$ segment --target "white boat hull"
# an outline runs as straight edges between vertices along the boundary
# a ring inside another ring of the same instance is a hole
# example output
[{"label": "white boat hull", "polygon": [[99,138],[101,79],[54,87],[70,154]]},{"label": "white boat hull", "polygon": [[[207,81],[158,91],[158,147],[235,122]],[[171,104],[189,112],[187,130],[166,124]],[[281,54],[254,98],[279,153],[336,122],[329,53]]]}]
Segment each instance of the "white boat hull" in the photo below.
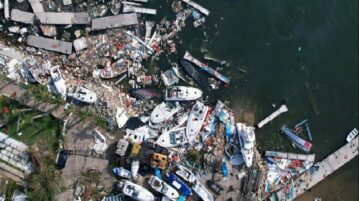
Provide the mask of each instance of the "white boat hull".
[{"label": "white boat hull", "polygon": [[157,145],[167,148],[177,147],[188,143],[187,135],[186,137],[185,131],[186,127],[180,127],[182,128],[178,128],[172,129],[160,135],[156,142]]},{"label": "white boat hull", "polygon": [[247,167],[251,167],[253,162],[254,154],[255,139],[254,128],[250,126],[246,126],[245,124],[241,123],[237,123],[236,125],[241,148],[240,152],[241,150],[242,155]]},{"label": "white boat hull", "polygon": [[90,103],[95,103],[97,100],[97,95],[95,93],[88,89],[84,87],[80,86],[73,88],[72,90],[74,91],[69,92],[67,95],[72,98],[81,102]]},{"label": "white boat hull", "polygon": [[119,128],[121,128],[125,125],[129,118],[126,112],[123,108],[117,107],[116,116],[115,115],[116,122]]},{"label": "white boat hull", "polygon": [[196,192],[197,195],[204,201],[214,201],[213,197],[208,191],[203,184],[201,184],[198,180],[192,187],[193,191]]},{"label": "white boat hull", "polygon": [[154,110],[152,112],[150,117],[150,121],[154,124],[159,124],[164,122],[168,120],[176,113],[182,108],[178,106],[172,107],[166,103],[164,102],[160,103],[162,104],[156,106]]},{"label": "white boat hull", "polygon": [[205,119],[208,111],[208,107],[206,106],[201,102],[197,101],[195,105],[193,106],[187,121],[186,133],[189,140],[189,141],[193,141],[201,129]]},{"label": "white boat hull", "polygon": [[181,165],[179,165],[177,166],[178,170],[177,169],[176,174],[186,181],[190,183],[191,183],[195,182],[196,178],[195,176],[190,170],[185,167]]},{"label": "white boat hull", "polygon": [[59,69],[59,66],[55,66],[50,69],[50,74],[53,81],[53,83],[58,93],[59,94],[60,94],[62,98],[66,98],[66,84],[64,79],[62,78],[61,73]]},{"label": "white boat hull", "polygon": [[151,187],[158,192],[162,194],[171,200],[175,201],[176,200],[178,199],[180,195],[179,195],[178,191],[168,184],[163,181],[157,177],[155,176],[151,176],[148,182]]},{"label": "white boat hull", "polygon": [[118,184],[119,189],[126,195],[129,196],[138,201],[154,201],[155,199],[152,193],[143,187],[132,182],[125,180],[121,180]]},{"label": "white boat hull", "polygon": [[200,89],[192,87],[182,86],[176,86],[166,90],[165,95],[165,100],[168,101],[190,101],[200,99],[203,93]]}]

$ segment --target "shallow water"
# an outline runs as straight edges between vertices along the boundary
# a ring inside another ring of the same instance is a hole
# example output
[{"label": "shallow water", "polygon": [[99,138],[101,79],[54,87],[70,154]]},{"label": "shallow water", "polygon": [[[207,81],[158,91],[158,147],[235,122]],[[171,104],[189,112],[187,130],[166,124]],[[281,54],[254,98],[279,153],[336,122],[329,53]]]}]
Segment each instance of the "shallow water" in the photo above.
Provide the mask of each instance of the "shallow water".
[{"label": "shallow water", "polygon": [[[319,161],[344,144],[346,136],[353,128],[358,126],[358,59],[357,55],[358,31],[358,2],[353,0],[343,1],[295,1],[225,0],[221,1],[211,0],[197,0],[212,12],[207,18],[204,29],[209,39],[205,42],[202,28],[195,29],[192,25],[192,19],[188,19],[186,28],[180,34],[183,39],[183,44],[178,47],[180,57],[186,48],[196,57],[202,59],[201,47],[208,50],[211,55],[229,62],[230,66],[226,68],[223,73],[232,77],[230,87],[224,90],[212,91],[209,95],[212,100],[218,98],[230,100],[236,113],[237,121],[253,121],[257,123],[275,110],[271,104],[278,106],[285,101],[289,111],[256,132],[261,150],[274,150],[300,152],[290,146],[289,141],[278,133],[279,127],[284,124],[292,126],[307,117],[313,136],[312,153],[317,153],[316,157]],[[307,195],[303,196],[300,200],[310,200],[317,196],[321,197],[325,200],[358,200],[358,192],[353,189],[358,189],[358,160],[356,159],[318,185]],[[246,73],[241,73],[239,68],[244,69]],[[169,6],[164,2],[162,6]]]}]

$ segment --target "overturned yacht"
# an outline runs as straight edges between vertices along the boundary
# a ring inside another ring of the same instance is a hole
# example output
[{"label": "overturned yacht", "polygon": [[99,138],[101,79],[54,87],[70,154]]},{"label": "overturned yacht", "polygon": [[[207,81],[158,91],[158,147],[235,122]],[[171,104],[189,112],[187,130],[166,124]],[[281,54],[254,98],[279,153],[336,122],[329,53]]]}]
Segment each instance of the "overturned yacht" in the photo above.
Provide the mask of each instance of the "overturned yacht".
[{"label": "overturned yacht", "polygon": [[165,90],[165,100],[168,101],[190,101],[199,99],[202,95],[203,93],[200,89],[192,87],[182,86],[175,86]]},{"label": "overturned yacht", "polygon": [[66,94],[70,97],[78,101],[84,102],[87,103],[95,103],[97,100],[97,95],[92,91],[82,86],[76,86],[71,88],[70,88],[68,93]]},{"label": "overturned yacht", "polygon": [[61,72],[59,68],[60,68],[59,66],[55,66],[50,69],[50,74],[53,81],[53,83],[56,89],[57,93],[61,95],[61,97],[65,99],[66,97],[66,86],[65,81],[62,77]]},{"label": "overturned yacht", "polygon": [[253,162],[254,153],[255,139],[254,127],[248,126],[242,123],[237,123],[236,125],[240,144],[241,148],[241,152],[243,156],[243,158],[245,162],[247,167],[251,167]]}]

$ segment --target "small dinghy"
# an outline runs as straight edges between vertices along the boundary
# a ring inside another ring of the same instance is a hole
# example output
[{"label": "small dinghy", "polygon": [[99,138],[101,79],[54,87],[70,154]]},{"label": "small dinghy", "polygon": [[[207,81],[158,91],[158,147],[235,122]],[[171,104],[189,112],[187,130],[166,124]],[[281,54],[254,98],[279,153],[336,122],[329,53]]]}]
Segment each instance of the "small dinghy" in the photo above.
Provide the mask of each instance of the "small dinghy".
[{"label": "small dinghy", "polygon": [[196,179],[195,175],[188,169],[182,165],[176,165],[177,169],[175,173],[179,176],[184,180],[190,183],[193,183]]},{"label": "small dinghy", "polygon": [[128,170],[122,167],[116,167],[112,169],[113,173],[117,176],[129,179],[130,177],[131,179],[131,172]]},{"label": "small dinghy", "polygon": [[72,98],[78,101],[88,103],[95,103],[97,100],[97,95],[92,91],[82,86],[77,86],[70,88],[68,93],[67,95]]},{"label": "small dinghy", "polygon": [[118,182],[117,185],[118,190],[122,191],[124,194],[138,201],[154,201],[155,199],[153,194],[142,186],[138,185],[127,180],[122,180]]},{"label": "small dinghy", "polygon": [[189,115],[187,123],[186,132],[187,135],[189,140],[192,141],[200,131],[207,114],[208,110],[208,107],[204,105],[204,103],[197,101],[195,105],[193,106]]},{"label": "small dinghy", "polygon": [[168,101],[190,101],[198,99],[202,96],[203,92],[200,89],[192,87],[182,86],[175,86],[170,88],[165,91],[165,100]]},{"label": "small dinghy", "polygon": [[193,191],[204,201],[214,201],[213,197],[208,191],[203,184],[202,184],[198,181],[196,181],[194,185],[192,187]]},{"label": "small dinghy", "polygon": [[170,173],[166,173],[167,178],[169,183],[178,190],[179,190],[179,192],[183,195],[188,196],[192,194],[191,189],[182,181],[176,176],[174,174]]},{"label": "small dinghy", "polygon": [[104,79],[109,79],[114,78],[126,72],[127,72],[128,68],[128,63],[122,58],[121,58],[111,65],[107,64],[105,68],[100,72],[100,77]]},{"label": "small dinghy", "polygon": [[180,106],[177,106],[173,104],[162,102],[161,104],[157,105],[153,111],[152,112],[150,118],[151,123],[155,124],[159,124],[164,122],[170,120],[174,114],[178,112],[181,108]]},{"label": "small dinghy", "polygon": [[60,68],[59,66],[55,66],[50,69],[50,74],[53,81],[53,82],[58,94],[60,94],[65,100],[66,96],[66,86],[65,81],[62,77],[61,72],[59,68]]},{"label": "small dinghy", "polygon": [[169,198],[169,199],[174,201],[178,199],[179,197],[179,193],[172,187],[168,184],[163,181],[157,177],[152,175],[149,180],[148,183],[153,189]]},{"label": "small dinghy", "polygon": [[358,131],[355,127],[348,135],[346,139],[348,141],[346,142],[350,142],[358,135]]},{"label": "small dinghy", "polygon": [[119,128],[121,128],[125,125],[129,118],[129,117],[124,109],[125,108],[119,107],[117,107],[116,117],[115,115],[116,122]]},{"label": "small dinghy", "polygon": [[162,147],[169,148],[176,147],[184,145],[188,143],[188,140],[185,131],[186,127],[182,127],[178,128],[174,128],[160,135],[156,142],[156,144],[157,144]]}]

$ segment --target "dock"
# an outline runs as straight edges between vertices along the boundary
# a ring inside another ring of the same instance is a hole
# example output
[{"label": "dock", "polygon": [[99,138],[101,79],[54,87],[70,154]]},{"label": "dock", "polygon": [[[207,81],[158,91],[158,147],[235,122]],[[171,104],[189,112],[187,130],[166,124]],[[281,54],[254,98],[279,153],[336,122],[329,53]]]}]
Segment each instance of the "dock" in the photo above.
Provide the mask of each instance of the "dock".
[{"label": "dock", "polygon": [[[347,143],[336,151],[323,160],[314,164],[310,169],[305,172],[296,179],[293,184],[289,184],[288,186],[283,188],[276,193],[278,200],[283,201],[288,201],[293,200],[297,197],[304,193],[323,180],[328,176],[348,162],[353,159],[358,155],[358,137],[357,137],[351,141],[352,142]],[[289,193],[293,191],[295,193]]]},{"label": "dock", "polygon": [[36,13],[36,17],[40,20],[41,24],[49,24],[60,25],[79,24],[87,24],[92,20],[87,12],[73,12],[75,13],[67,12],[43,12],[41,13]]},{"label": "dock", "polygon": [[46,38],[32,35],[29,35],[27,38],[27,43],[30,47],[31,46],[48,50],[53,51],[60,52],[66,54],[71,54],[72,52],[72,43],[63,41]]},{"label": "dock", "polygon": [[288,159],[293,160],[301,160],[306,161],[304,160],[313,161],[314,163],[315,158],[315,154],[303,154],[289,153],[273,151],[266,151],[265,154],[266,157],[276,157]]},{"label": "dock", "polygon": [[181,0],[184,2],[196,9],[205,15],[208,16],[210,12],[209,10],[203,7],[197,3],[191,0]]},{"label": "dock", "polygon": [[12,9],[11,14],[11,20],[17,22],[25,23],[26,24],[33,24],[34,18],[35,15],[33,13],[27,12],[22,11],[17,9]]},{"label": "dock", "polygon": [[113,28],[125,26],[134,25],[138,24],[138,20],[137,15],[136,13],[130,13],[126,14],[121,14],[113,16],[104,17],[92,19],[92,30],[100,30],[109,28]]}]

